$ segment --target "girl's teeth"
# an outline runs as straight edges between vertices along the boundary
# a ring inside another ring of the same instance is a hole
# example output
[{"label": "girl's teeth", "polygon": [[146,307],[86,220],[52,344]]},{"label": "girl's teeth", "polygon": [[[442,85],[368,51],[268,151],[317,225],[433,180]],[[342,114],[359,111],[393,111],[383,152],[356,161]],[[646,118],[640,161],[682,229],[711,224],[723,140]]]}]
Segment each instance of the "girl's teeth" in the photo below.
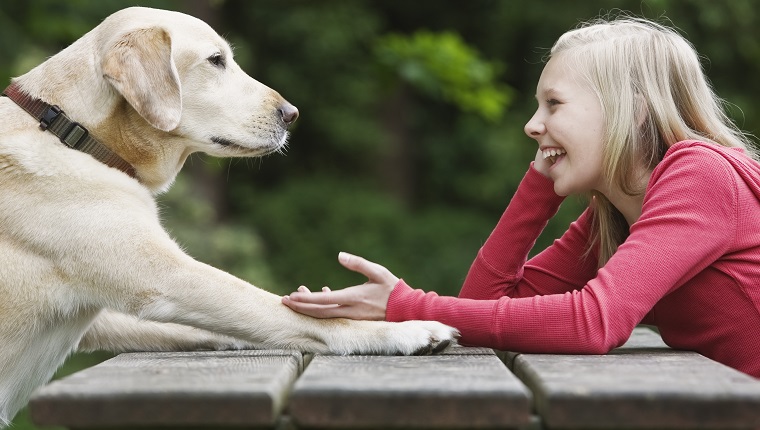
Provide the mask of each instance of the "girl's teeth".
[{"label": "girl's teeth", "polygon": [[543,158],[546,159],[546,158],[565,154],[565,151],[561,149],[548,149],[544,151],[543,152]]}]

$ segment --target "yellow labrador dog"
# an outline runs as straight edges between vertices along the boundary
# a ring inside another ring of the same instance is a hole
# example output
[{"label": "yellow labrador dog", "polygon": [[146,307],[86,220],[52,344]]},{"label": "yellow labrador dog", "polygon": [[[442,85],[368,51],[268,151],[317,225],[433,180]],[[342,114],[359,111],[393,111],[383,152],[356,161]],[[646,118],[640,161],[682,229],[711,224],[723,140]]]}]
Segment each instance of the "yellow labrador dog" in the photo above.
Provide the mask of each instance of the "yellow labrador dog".
[{"label": "yellow labrador dog", "polygon": [[364,353],[411,354],[440,349],[455,342],[456,330],[436,322],[411,321],[403,323],[314,319],[289,311],[277,296],[187,256],[162,228],[153,195],[167,189],[190,153],[200,151],[217,156],[258,156],[278,151],[286,144],[288,125],[296,119],[299,111],[271,89],[251,78],[235,63],[229,45],[204,22],[181,13],[143,8],[131,8],[115,13],[75,43],[11,83],[0,99],[0,344],[0,425],[8,423],[36,387],[46,382],[71,351],[102,349],[114,351],[210,348],[243,348],[256,344],[338,354]]}]

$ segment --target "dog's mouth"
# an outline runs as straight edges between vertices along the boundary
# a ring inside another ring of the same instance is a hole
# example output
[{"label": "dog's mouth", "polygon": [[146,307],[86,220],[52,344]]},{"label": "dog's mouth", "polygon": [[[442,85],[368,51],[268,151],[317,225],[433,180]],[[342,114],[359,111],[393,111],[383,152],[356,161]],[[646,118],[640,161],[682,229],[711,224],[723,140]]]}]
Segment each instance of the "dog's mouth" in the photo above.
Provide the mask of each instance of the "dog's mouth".
[{"label": "dog's mouth", "polygon": [[213,136],[210,140],[215,143],[226,147],[238,149],[249,149],[251,148],[246,148],[231,141],[227,139],[221,137]]},{"label": "dog's mouth", "polygon": [[241,145],[222,137],[214,136],[209,139],[214,143],[237,152],[241,155],[250,156],[261,156],[280,151],[284,145],[279,144],[270,146],[253,148],[251,147]]}]

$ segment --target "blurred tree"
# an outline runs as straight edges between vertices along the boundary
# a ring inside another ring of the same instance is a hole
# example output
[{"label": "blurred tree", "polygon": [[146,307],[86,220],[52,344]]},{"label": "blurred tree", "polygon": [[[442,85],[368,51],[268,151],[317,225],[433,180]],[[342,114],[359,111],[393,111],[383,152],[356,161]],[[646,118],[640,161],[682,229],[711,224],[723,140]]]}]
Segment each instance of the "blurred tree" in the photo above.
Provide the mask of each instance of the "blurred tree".
[{"label": "blurred tree", "polygon": [[[728,110],[742,127],[753,133],[758,128],[758,109],[752,97],[759,84],[751,78],[760,67],[760,47],[755,37],[758,0],[711,2],[699,0],[619,0],[575,2],[540,0],[529,3],[483,0],[446,4],[436,2],[324,0],[318,3],[302,0],[248,2],[239,0],[154,1],[143,5],[186,11],[207,21],[234,44],[237,60],[256,78],[278,90],[301,109],[302,115],[294,129],[288,156],[249,161],[192,158],[177,187],[164,198],[168,226],[193,255],[254,279],[266,279],[269,288],[285,292],[300,283],[339,285],[356,280],[336,267],[333,256],[341,249],[365,254],[411,278],[424,271],[432,275],[422,286],[455,293],[471,259],[503,209],[536,150],[533,143],[522,135],[522,126],[534,109],[533,93],[545,52],[559,34],[586,19],[623,10],[658,19],[666,13],[705,56],[705,67],[719,93],[732,103]],[[135,2],[123,0],[57,2],[39,0],[0,3],[0,75],[19,75],[80,36],[111,12]],[[539,250],[559,235],[584,203],[570,198],[537,244]],[[228,241],[252,246],[209,245],[197,231],[213,236],[216,228],[232,228]],[[202,202],[207,215],[193,218],[184,202],[193,199]],[[247,273],[254,261],[263,263],[259,271]]]},{"label": "blurred tree", "polygon": [[376,56],[380,64],[388,67],[403,81],[434,98],[452,103],[464,112],[472,112],[489,121],[495,121],[500,119],[509,102],[509,91],[506,86],[496,81],[500,70],[500,64],[482,60],[476,51],[465,43],[458,34],[449,32],[437,33],[426,31],[419,31],[409,36],[393,33],[380,37],[376,44]]},{"label": "blurred tree", "polygon": [[413,176],[416,169],[410,148],[415,142],[408,123],[409,103],[408,88],[414,88],[435,100],[449,102],[464,112],[469,112],[491,122],[500,119],[509,102],[509,89],[497,81],[500,64],[485,61],[455,33],[434,33],[427,31],[420,31],[409,36],[393,33],[378,38],[374,46],[376,60],[389,72],[383,81],[389,81],[390,96],[384,98],[383,123],[389,134],[384,150],[384,166],[393,166],[395,169],[379,169],[387,190],[411,207],[416,197],[412,187],[416,181]]}]

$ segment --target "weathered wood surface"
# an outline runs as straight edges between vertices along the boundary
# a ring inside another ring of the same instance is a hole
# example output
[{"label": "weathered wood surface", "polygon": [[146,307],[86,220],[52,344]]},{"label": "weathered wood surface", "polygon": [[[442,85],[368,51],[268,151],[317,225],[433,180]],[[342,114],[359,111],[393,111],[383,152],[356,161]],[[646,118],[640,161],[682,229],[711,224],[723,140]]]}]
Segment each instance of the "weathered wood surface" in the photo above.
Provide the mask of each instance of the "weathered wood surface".
[{"label": "weathered wood surface", "polygon": [[640,327],[626,344],[607,355],[547,355],[500,353],[515,374],[509,371],[489,348],[452,348],[441,355],[416,357],[352,356],[316,355],[308,366],[299,352],[279,350],[125,354],[41,388],[31,400],[31,415],[36,424],[85,429],[102,428],[196,428],[205,427],[288,428],[547,428],[551,429],[638,428],[760,428],[760,381],[693,353],[669,350],[655,332]]},{"label": "weathered wood surface", "polygon": [[292,421],[299,427],[348,428],[478,428],[489,427],[512,428],[527,425],[531,419],[530,394],[489,348],[454,348],[441,355],[412,357],[316,355],[294,386],[288,410]]},{"label": "weathered wood surface", "polygon": [[147,426],[272,426],[279,417],[293,382],[303,367],[302,353],[283,350],[255,351],[175,352],[122,354],[103,363],[52,383],[37,392],[29,405],[33,421],[40,425],[55,425],[77,428]]},{"label": "weathered wood surface", "polygon": [[694,353],[668,349],[657,334],[647,329],[637,329],[627,344],[606,355],[545,355],[523,354],[512,355],[513,370],[533,392],[535,409],[544,425],[549,428],[697,428],[760,428],[760,381]]}]

